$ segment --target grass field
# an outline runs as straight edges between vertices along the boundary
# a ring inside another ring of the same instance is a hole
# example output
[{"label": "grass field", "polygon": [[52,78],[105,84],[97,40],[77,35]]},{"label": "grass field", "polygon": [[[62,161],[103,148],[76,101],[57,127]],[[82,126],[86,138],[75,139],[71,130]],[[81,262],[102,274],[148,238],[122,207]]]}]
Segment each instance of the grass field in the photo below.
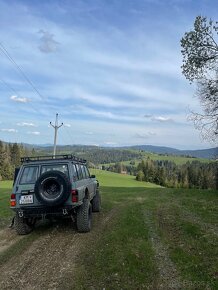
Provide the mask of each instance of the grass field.
[{"label": "grass field", "polygon": [[[106,227],[104,232],[93,246],[93,252],[90,256],[85,252],[83,257],[86,261],[78,271],[78,281],[83,285],[84,289],[96,284],[96,289],[204,289],[217,289],[218,269],[217,233],[218,207],[218,192],[212,191],[157,188],[154,184],[142,184],[129,179],[125,176],[101,171],[96,173],[102,187],[103,205],[103,211],[114,211],[114,216],[110,226]],[[84,280],[85,274],[89,277]]]},{"label": "grass field", "polygon": [[[218,192],[205,190],[169,189],[147,183],[135,182],[134,177],[96,170],[91,173],[96,174],[101,186],[102,200],[102,211],[98,219],[94,219],[93,231],[94,237],[89,244],[85,246],[77,256],[74,272],[68,278],[68,282],[72,281],[74,286],[72,289],[175,289],[218,289],[218,251],[217,247],[218,239],[217,223],[218,217]],[[0,182],[0,216],[3,220],[9,218],[11,214],[8,205],[11,182]],[[100,227],[99,221],[105,217],[104,222]],[[91,234],[85,234],[88,240]]]},{"label": "grass field", "polygon": [[9,203],[10,195],[12,187],[12,181],[0,181],[0,227],[5,226],[6,223],[9,223],[9,221],[11,217],[13,214],[11,210],[9,208]]},{"label": "grass field", "polygon": [[[205,163],[211,162],[211,160],[202,158],[195,158],[178,156],[168,155],[160,155],[158,154],[145,152],[144,154],[143,152],[143,158],[145,161],[148,157],[153,160],[167,160],[173,162],[174,162],[178,165],[181,165],[186,163],[187,162],[199,161]],[[124,165],[131,165],[130,162],[132,161],[136,162],[135,163],[136,168],[141,161],[141,159],[135,159],[130,161],[126,161],[120,162]],[[100,164],[103,165],[107,166],[111,165],[113,165],[116,163],[108,163],[106,164]]]},{"label": "grass field", "polygon": [[135,176],[125,175],[121,175],[116,173],[104,171],[102,170],[93,169],[91,170],[92,174],[96,175],[96,177],[99,181],[102,186],[119,187],[143,187],[143,188],[147,187],[152,188],[150,187],[156,188],[161,186],[157,185],[147,182],[139,182],[137,181]]}]

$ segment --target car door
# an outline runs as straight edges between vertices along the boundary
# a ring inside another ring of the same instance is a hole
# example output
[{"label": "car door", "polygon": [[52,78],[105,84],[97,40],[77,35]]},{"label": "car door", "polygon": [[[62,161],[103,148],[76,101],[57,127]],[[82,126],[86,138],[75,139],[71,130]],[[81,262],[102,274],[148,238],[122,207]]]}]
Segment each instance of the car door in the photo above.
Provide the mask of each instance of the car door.
[{"label": "car door", "polygon": [[83,199],[85,196],[85,189],[86,189],[84,185],[84,179],[82,169],[80,164],[75,164],[75,166],[77,173],[76,188],[78,192],[79,200],[83,200]]},{"label": "car door", "polygon": [[94,183],[92,179],[91,177],[90,179],[90,174],[86,166],[84,165],[83,164],[83,169],[84,173],[86,176],[86,180],[89,192],[91,196],[91,200],[92,199],[95,193],[95,188]]}]

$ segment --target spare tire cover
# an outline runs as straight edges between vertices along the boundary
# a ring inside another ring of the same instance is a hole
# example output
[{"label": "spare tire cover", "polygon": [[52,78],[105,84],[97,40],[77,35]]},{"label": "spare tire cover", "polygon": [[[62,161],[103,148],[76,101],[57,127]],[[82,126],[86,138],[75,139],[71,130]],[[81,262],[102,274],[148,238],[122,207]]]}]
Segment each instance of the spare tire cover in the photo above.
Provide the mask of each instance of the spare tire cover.
[{"label": "spare tire cover", "polygon": [[36,198],[42,203],[49,206],[59,205],[65,202],[68,198],[70,194],[71,190],[71,183],[68,177],[63,173],[59,171],[50,171],[43,173],[36,181],[34,190]]}]

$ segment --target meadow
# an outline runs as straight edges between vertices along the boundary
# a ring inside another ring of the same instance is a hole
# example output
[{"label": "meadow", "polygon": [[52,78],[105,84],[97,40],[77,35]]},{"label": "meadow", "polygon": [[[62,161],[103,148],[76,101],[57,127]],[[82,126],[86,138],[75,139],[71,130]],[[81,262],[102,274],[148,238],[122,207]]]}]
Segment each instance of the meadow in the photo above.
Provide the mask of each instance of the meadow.
[{"label": "meadow", "polygon": [[[218,212],[218,192],[209,190],[196,190],[165,188],[149,183],[135,181],[134,177],[103,171],[95,170],[91,173],[95,174],[100,183],[102,198],[102,211],[99,216],[94,214],[93,229],[90,234],[81,235],[78,239],[85,237],[89,246],[82,247],[75,261],[76,265],[71,276],[68,277],[68,283],[74,285],[72,289],[205,289],[217,289],[218,285],[218,254],[217,250],[218,234],[217,228]],[[0,182],[1,205],[0,214],[1,220],[6,221],[11,215],[8,204],[11,182]],[[34,238],[37,239],[37,231]]]},{"label": "meadow", "polygon": [[[211,162],[211,160],[204,158],[197,158],[180,156],[168,155],[162,155],[154,153],[144,152],[143,155],[143,157],[139,159],[134,159],[130,161],[125,161],[121,162],[122,164],[126,166],[130,166],[133,161],[136,168],[138,165],[142,160],[142,159],[145,160],[148,158],[150,158],[152,160],[167,160],[173,162],[177,165],[181,165],[186,163],[187,162],[200,161],[198,162],[206,163]],[[114,163],[108,163],[100,165],[108,166],[116,164]]]}]

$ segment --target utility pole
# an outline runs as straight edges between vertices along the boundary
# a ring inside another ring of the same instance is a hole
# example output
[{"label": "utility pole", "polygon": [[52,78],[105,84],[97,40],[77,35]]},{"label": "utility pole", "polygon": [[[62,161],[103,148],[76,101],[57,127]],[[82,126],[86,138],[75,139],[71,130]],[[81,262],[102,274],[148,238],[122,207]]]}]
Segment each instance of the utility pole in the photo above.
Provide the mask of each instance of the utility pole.
[{"label": "utility pole", "polygon": [[56,150],[57,136],[57,132],[59,128],[63,126],[63,123],[60,124],[62,125],[58,125],[58,112],[56,115],[55,125],[53,125],[50,121],[50,125],[55,129],[54,142],[54,146],[53,155],[54,159],[56,155]]}]

